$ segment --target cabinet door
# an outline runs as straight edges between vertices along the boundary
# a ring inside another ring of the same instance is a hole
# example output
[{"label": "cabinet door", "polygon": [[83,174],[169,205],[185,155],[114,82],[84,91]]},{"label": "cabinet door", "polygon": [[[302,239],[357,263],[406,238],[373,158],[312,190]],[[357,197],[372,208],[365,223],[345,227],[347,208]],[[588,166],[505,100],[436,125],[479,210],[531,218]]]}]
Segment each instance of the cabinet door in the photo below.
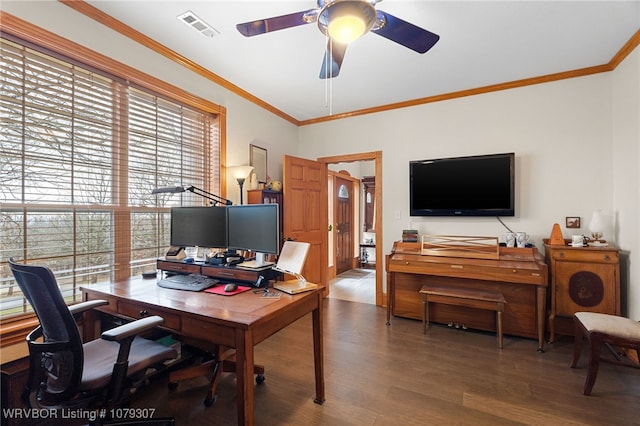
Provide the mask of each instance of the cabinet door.
[{"label": "cabinet door", "polygon": [[617,280],[615,265],[594,263],[568,262],[557,261],[556,265],[556,315],[571,316],[576,312],[584,311],[616,314],[616,284]]}]

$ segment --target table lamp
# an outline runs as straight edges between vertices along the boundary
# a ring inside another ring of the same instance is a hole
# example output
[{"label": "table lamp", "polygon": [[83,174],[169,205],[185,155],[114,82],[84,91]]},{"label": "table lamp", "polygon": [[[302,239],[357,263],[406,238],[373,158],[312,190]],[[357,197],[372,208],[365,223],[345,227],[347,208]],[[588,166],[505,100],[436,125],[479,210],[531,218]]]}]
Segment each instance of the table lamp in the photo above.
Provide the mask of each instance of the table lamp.
[{"label": "table lamp", "polygon": [[589,230],[591,233],[592,238],[596,241],[599,241],[603,237],[603,233],[605,225],[605,222],[601,210],[594,210],[589,224]]}]

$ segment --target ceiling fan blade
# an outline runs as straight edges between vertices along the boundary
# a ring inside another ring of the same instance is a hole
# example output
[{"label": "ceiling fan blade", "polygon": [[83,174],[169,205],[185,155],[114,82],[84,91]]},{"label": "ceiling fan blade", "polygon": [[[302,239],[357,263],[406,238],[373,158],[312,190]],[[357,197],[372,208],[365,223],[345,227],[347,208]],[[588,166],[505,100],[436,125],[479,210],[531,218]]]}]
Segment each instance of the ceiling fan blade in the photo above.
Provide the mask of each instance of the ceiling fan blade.
[{"label": "ceiling fan blade", "polygon": [[413,50],[419,53],[425,53],[437,43],[440,37],[438,35],[421,28],[385,12],[377,10],[378,20],[382,20],[384,24],[379,28],[374,27],[371,31],[379,35]]},{"label": "ceiling fan blade", "polygon": [[315,21],[317,16],[316,9],[308,10],[280,16],[253,21],[239,24],[236,25],[237,30],[246,37],[253,36],[275,31],[307,24]]},{"label": "ceiling fan blade", "polygon": [[324,79],[336,77],[339,75],[341,65],[343,61],[347,46],[347,44],[338,43],[329,39],[320,72],[319,78]]}]

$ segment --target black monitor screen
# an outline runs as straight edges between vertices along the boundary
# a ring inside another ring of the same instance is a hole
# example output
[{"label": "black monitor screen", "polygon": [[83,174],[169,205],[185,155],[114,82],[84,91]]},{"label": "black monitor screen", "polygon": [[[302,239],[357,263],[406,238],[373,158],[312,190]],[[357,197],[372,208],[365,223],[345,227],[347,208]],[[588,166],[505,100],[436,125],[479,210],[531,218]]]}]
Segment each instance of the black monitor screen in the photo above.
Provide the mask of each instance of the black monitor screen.
[{"label": "black monitor screen", "polygon": [[515,193],[514,189],[515,163],[515,153],[498,154],[417,161],[411,161],[409,165],[410,177],[409,191],[411,216],[514,216]]},{"label": "black monitor screen", "polygon": [[173,246],[188,247],[223,248],[227,248],[227,212],[226,207],[218,206],[220,207],[175,207],[171,209],[171,239],[170,244]]},{"label": "black monitor screen", "polygon": [[227,206],[228,218],[228,249],[247,250],[259,253],[279,254],[279,229],[278,204],[253,204],[251,205]]}]

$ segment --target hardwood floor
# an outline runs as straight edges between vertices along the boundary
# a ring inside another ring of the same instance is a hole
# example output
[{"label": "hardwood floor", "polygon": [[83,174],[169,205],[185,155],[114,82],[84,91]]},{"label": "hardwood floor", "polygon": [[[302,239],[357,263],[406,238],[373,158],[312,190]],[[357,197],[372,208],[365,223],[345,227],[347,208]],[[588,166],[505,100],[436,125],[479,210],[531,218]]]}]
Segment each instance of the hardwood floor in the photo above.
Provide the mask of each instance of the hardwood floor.
[{"label": "hardwood floor", "polygon": [[[537,353],[537,341],[505,335],[504,350],[497,349],[495,334],[434,325],[423,335],[420,321],[392,317],[391,326],[385,325],[385,309],[374,305],[329,298],[325,300],[324,354],[326,401],[322,406],[314,403],[314,379],[310,316],[305,317],[256,346],[256,361],[266,366],[266,382],[255,388],[256,425],[518,425],[619,425],[640,424],[640,374],[638,370],[602,363],[592,396],[582,396],[587,357],[584,352],[576,370],[569,368],[574,338],[561,336],[553,345],[546,344],[546,353]],[[218,400],[212,407],[204,407],[207,381],[204,377],[181,382],[176,390],[168,391],[165,377],[159,376],[135,397],[132,407],[156,409],[155,416],[174,416],[178,425],[236,425],[235,377],[228,373],[218,387]]]}]

